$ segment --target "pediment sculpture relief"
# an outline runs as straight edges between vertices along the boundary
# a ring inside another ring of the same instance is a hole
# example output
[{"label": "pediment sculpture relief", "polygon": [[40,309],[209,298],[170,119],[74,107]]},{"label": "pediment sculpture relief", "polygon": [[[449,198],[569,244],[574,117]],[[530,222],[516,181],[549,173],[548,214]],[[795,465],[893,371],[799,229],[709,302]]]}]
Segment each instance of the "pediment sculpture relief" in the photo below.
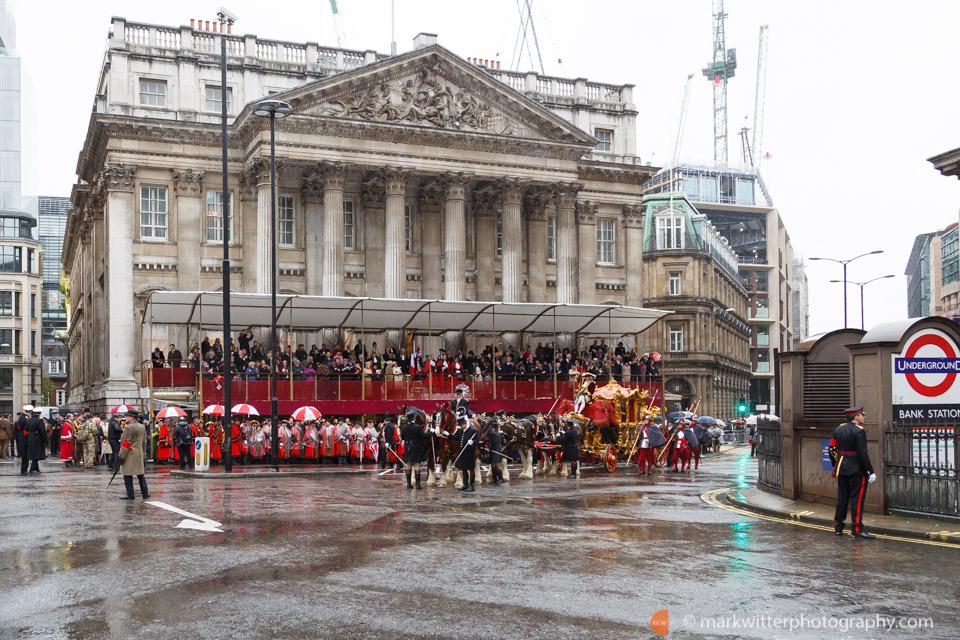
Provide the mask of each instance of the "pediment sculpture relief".
[{"label": "pediment sculpture relief", "polygon": [[455,86],[437,75],[433,68],[427,67],[414,76],[379,84],[353,94],[332,99],[321,104],[319,108],[319,114],[339,117],[354,118],[358,117],[366,120],[397,123],[427,124],[442,128],[490,132],[502,135],[524,136],[524,128],[515,124],[511,119],[496,111],[487,103],[478,99],[465,90]]}]

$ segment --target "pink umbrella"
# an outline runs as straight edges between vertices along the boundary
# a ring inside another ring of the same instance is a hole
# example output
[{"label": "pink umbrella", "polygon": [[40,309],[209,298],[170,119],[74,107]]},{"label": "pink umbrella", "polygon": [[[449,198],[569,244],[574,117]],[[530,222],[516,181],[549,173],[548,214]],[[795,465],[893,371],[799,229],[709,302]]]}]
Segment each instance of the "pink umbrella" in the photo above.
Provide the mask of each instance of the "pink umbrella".
[{"label": "pink umbrella", "polygon": [[156,416],[158,419],[175,418],[179,418],[186,417],[187,413],[178,407],[171,406],[163,409],[157,412]]},{"label": "pink umbrella", "polygon": [[320,419],[321,413],[316,408],[309,406],[304,406],[295,410],[292,415],[293,419],[299,421],[311,421]]},{"label": "pink umbrella", "polygon": [[113,408],[111,411],[112,414],[125,413],[131,411],[135,411],[137,410],[134,406],[128,405],[123,404]]},{"label": "pink umbrella", "polygon": [[208,415],[213,415],[220,416],[224,415],[224,409],[223,405],[217,404],[212,404],[203,409],[202,413]]},{"label": "pink umbrella", "polygon": [[260,415],[258,411],[251,405],[247,404],[237,404],[231,408],[232,413],[240,415]]}]

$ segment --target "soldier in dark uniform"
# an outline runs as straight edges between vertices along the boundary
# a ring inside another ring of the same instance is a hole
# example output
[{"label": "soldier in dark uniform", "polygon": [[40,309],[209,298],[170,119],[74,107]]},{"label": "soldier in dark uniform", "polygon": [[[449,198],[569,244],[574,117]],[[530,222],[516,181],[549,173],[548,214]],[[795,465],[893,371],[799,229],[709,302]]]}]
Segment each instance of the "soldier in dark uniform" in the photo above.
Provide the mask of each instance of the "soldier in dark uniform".
[{"label": "soldier in dark uniform", "polygon": [[463,484],[458,490],[471,492],[475,491],[474,485],[475,481],[475,472],[479,434],[466,417],[459,417],[458,422],[459,430],[448,437],[459,437],[460,449],[456,463],[457,468],[461,471]]},{"label": "soldier in dark uniform", "polygon": [[829,452],[835,467],[834,474],[837,479],[837,502],[834,523],[836,536],[842,535],[849,505],[852,501],[851,521],[852,525],[851,537],[869,539],[876,537],[863,530],[862,513],[866,494],[867,484],[872,484],[877,478],[868,455],[866,434],[862,426],[865,414],[863,407],[853,407],[844,411],[849,421],[836,427],[831,440]]},{"label": "soldier in dark uniform", "polygon": [[391,467],[391,458],[394,460],[393,465],[398,472],[400,469],[400,464],[397,452],[397,433],[396,424],[392,413],[384,413],[383,436],[385,447],[384,467]]},{"label": "soldier in dark uniform", "polygon": [[577,479],[577,469],[580,458],[580,454],[579,445],[581,432],[580,423],[575,420],[571,419],[566,421],[566,430],[560,435],[559,439],[562,446],[562,455],[561,462],[570,464],[570,474],[566,477],[569,479]]},{"label": "soldier in dark uniform", "polygon": [[450,405],[450,409],[456,417],[469,417],[474,414],[470,411],[469,402],[466,397],[469,391],[467,384],[458,384],[456,387],[454,392],[455,396]]},{"label": "soldier in dark uniform", "polygon": [[45,452],[48,445],[48,434],[41,418],[39,409],[33,408],[31,417],[25,421],[22,431],[23,442],[21,466],[21,475],[27,474],[29,464],[29,474],[41,474],[37,461],[47,458]]},{"label": "soldier in dark uniform", "polygon": [[408,413],[404,425],[401,430],[401,437],[404,443],[404,461],[406,468],[407,489],[413,489],[415,485],[411,484],[411,475],[416,472],[416,489],[422,489],[420,478],[420,465],[426,461],[426,453],[422,442],[429,437],[429,433],[425,430],[424,425],[415,424],[413,414]]},{"label": "soldier in dark uniform", "polygon": [[501,462],[506,459],[502,453],[503,440],[499,430],[499,426],[495,418],[488,418],[484,426],[484,439],[487,441],[490,454],[490,459],[492,479],[491,484],[496,485],[504,483],[503,475],[501,467]]}]

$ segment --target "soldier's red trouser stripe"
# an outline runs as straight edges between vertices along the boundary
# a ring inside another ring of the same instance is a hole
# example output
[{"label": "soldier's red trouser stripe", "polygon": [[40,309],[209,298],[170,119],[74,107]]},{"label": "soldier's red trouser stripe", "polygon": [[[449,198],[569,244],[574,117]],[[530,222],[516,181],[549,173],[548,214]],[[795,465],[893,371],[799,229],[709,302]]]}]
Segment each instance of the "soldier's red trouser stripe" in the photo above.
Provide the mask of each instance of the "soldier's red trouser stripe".
[{"label": "soldier's red trouser stripe", "polygon": [[861,520],[861,514],[864,497],[864,493],[866,484],[866,478],[864,477],[861,483],[861,489],[859,493],[857,502],[855,506],[854,531],[856,533],[860,533],[862,523]]}]

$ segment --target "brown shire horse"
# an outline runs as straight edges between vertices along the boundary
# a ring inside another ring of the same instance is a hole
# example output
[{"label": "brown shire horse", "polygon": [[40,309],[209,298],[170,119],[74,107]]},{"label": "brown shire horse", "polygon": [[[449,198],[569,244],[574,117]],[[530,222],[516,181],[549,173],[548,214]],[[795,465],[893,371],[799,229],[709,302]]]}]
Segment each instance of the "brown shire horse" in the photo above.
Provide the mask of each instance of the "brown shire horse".
[{"label": "brown shire horse", "polygon": [[498,420],[498,428],[503,439],[503,454],[508,457],[501,457],[499,461],[491,460],[491,465],[499,462],[505,481],[509,482],[509,472],[507,466],[508,461],[514,452],[519,452],[522,464],[522,470],[518,477],[532,479],[534,475],[533,455],[539,427],[537,416],[531,415],[524,418],[511,418],[504,420]]}]

